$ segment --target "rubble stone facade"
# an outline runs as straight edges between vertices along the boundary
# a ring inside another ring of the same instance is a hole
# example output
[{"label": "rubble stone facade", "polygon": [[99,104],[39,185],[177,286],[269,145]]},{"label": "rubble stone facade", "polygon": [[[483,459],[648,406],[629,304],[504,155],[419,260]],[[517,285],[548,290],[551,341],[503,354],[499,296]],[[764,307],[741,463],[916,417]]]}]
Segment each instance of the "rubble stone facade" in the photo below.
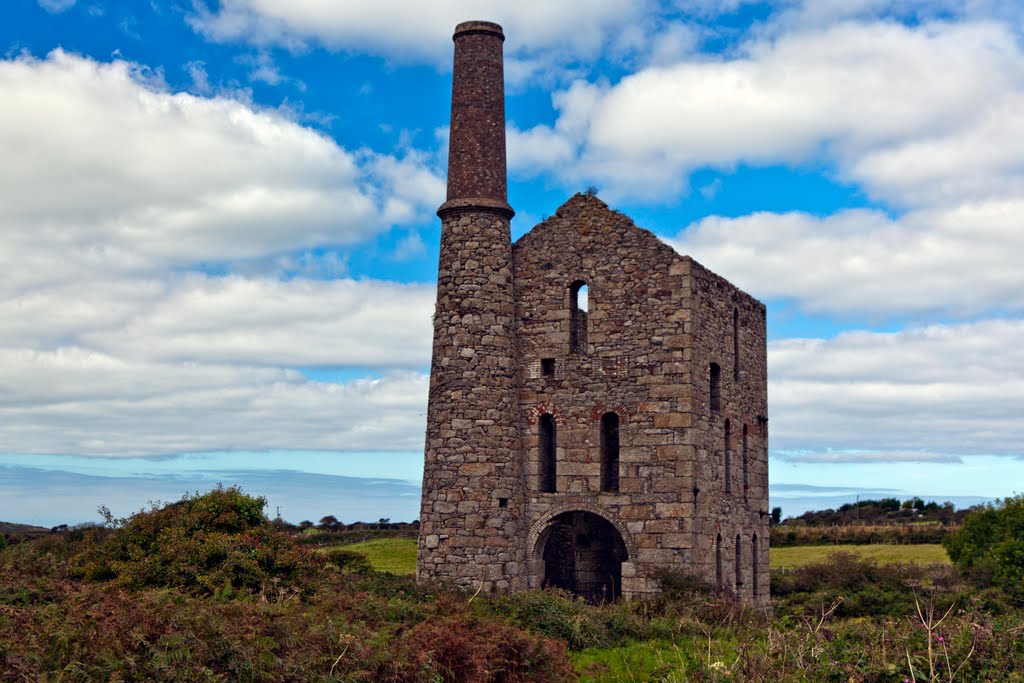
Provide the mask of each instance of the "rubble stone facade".
[{"label": "rubble stone facade", "polygon": [[467,22],[456,28],[448,201],[439,210],[442,227],[417,575],[487,590],[517,590],[555,585],[596,601],[657,593],[662,569],[696,573],[756,604],[768,601],[768,548],[766,334],[764,305],[666,244],[590,194],[578,194],[512,245],[505,185],[504,100],[501,72],[502,31],[495,23]]}]

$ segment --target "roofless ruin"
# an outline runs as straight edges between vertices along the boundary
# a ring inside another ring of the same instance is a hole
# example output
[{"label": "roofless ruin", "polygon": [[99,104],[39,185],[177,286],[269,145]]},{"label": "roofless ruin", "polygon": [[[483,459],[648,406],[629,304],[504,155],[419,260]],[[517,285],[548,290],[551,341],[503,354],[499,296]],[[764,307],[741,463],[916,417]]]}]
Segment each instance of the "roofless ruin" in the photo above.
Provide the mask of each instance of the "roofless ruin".
[{"label": "roofless ruin", "polygon": [[420,578],[446,579],[471,588],[510,590],[556,586],[596,601],[657,593],[661,569],[696,573],[756,604],[768,601],[767,404],[765,306],[589,194],[577,194],[513,245],[509,234],[513,209],[507,204],[502,29],[495,23],[472,21],[456,27],[447,200],[438,211],[442,227],[429,400],[417,573]]}]

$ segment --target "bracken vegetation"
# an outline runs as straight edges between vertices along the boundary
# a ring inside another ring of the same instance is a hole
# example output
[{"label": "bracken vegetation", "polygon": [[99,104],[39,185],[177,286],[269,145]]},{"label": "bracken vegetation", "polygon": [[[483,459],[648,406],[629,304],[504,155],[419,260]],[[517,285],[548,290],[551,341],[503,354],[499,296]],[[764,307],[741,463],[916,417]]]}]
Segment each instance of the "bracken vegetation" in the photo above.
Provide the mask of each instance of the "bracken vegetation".
[{"label": "bracken vegetation", "polygon": [[[648,601],[592,606],[557,591],[482,596],[375,571],[358,547],[301,543],[262,515],[264,501],[233,488],[188,497],[102,526],[84,526],[14,544],[0,552],[0,681],[1024,681],[1024,604],[995,568],[979,570],[978,554],[966,552],[966,539],[957,557],[975,557],[966,574],[953,565],[879,564],[851,555],[832,555],[828,560],[772,576],[773,612],[754,611],[717,594],[691,576],[664,574],[662,595]],[[1000,543],[1002,526],[988,520],[970,538]]]}]

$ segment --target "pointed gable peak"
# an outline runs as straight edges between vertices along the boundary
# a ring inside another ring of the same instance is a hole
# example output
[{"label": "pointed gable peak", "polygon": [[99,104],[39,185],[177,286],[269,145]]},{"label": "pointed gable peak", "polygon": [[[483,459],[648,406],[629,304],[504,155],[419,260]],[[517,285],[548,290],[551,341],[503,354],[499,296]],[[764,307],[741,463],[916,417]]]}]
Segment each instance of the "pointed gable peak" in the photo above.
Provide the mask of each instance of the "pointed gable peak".
[{"label": "pointed gable peak", "polygon": [[575,194],[565,202],[556,210],[555,215],[561,218],[566,218],[578,216],[588,209],[592,210],[596,208],[611,211],[606,203],[597,197],[596,192],[592,190],[588,190],[587,192]]}]

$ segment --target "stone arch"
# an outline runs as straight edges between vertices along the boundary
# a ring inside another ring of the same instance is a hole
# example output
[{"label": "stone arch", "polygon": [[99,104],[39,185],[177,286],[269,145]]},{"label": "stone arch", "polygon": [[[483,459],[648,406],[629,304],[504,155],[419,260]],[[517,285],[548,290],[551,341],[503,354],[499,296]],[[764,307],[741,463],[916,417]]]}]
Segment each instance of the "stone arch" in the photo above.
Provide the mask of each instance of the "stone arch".
[{"label": "stone arch", "polygon": [[[636,547],[627,530],[607,512],[591,505],[564,505],[547,513],[534,524],[528,535],[528,552],[529,586],[537,588],[548,586],[561,588],[595,603],[610,601],[622,596],[623,567],[635,557]],[[631,576],[633,565],[629,564]]]},{"label": "stone arch", "polygon": [[531,557],[537,553],[537,545],[541,535],[547,528],[553,519],[564,513],[576,511],[588,512],[603,518],[617,530],[625,545],[630,561],[636,557],[637,547],[626,526],[607,510],[599,506],[586,503],[575,503],[556,506],[540,517],[532,525],[527,538],[527,550]]}]

